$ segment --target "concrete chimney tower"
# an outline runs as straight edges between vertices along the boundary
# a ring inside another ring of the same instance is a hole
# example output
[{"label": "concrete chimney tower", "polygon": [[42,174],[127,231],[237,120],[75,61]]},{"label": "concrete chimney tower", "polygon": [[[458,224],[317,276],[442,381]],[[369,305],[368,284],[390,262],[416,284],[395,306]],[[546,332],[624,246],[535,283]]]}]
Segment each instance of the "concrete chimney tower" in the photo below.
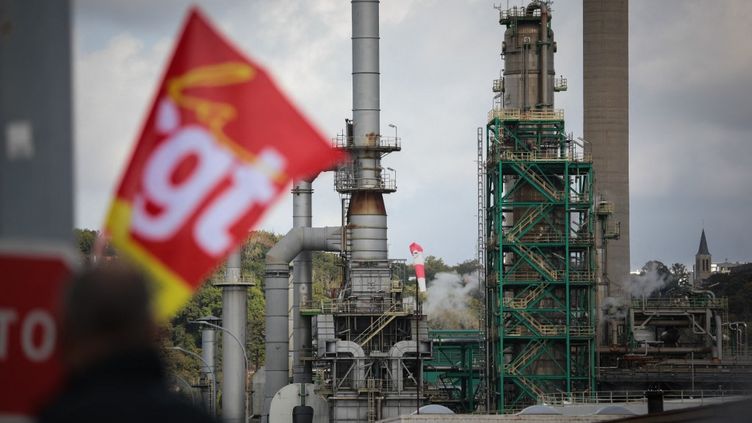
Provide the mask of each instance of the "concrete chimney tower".
[{"label": "concrete chimney tower", "polygon": [[[583,62],[584,136],[592,155],[596,186],[597,201],[607,201],[613,205],[613,214],[608,220],[598,221],[610,227],[598,228],[596,246],[601,256],[600,260],[598,297],[599,303],[607,296],[618,297],[624,295],[619,284],[629,276],[630,267],[629,204],[629,81],[628,30],[628,0],[583,0]],[[603,249],[606,232],[612,235]],[[602,329],[599,334],[599,340],[603,340]]]}]

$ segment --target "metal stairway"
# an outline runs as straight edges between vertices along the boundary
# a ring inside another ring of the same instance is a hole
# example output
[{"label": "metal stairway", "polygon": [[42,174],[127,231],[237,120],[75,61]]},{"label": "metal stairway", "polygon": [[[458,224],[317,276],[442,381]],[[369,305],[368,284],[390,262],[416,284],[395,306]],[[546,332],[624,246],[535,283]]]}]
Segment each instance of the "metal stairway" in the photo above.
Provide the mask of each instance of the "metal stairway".
[{"label": "metal stairway", "polygon": [[532,225],[547,211],[551,204],[544,203],[536,207],[532,208],[510,229],[505,234],[505,236],[509,242],[513,242],[517,241],[519,235],[526,229]]},{"label": "metal stairway", "polygon": [[510,363],[505,366],[505,370],[510,373],[519,374],[520,367],[525,364],[539,352],[543,347],[545,343],[541,340],[535,340],[522,354],[518,356]]},{"label": "metal stairway", "polygon": [[518,171],[518,173],[549,199],[553,201],[559,201],[564,193],[554,187],[545,179],[532,169],[532,166],[527,166],[521,162],[511,162]]},{"label": "metal stairway", "polygon": [[363,347],[376,335],[386,327],[398,316],[407,314],[406,312],[397,310],[397,304],[395,303],[385,312],[375,320],[371,324],[368,328],[357,336],[353,341]]},{"label": "metal stairway", "polygon": [[529,262],[540,272],[545,276],[547,276],[550,281],[554,281],[558,278],[555,270],[551,268],[545,260],[529,248],[521,244],[516,244],[512,246],[523,256],[526,257]]},{"label": "metal stairway", "polygon": [[554,336],[559,335],[564,333],[567,327],[563,325],[557,325],[545,324],[541,323],[526,311],[522,310],[517,310],[517,314],[520,316],[532,326],[533,326],[540,336]]},{"label": "metal stairway", "polygon": [[548,283],[541,283],[531,290],[527,291],[523,297],[519,298],[510,298],[504,300],[504,305],[514,309],[522,309],[527,308],[528,304],[544,292],[549,285]]}]

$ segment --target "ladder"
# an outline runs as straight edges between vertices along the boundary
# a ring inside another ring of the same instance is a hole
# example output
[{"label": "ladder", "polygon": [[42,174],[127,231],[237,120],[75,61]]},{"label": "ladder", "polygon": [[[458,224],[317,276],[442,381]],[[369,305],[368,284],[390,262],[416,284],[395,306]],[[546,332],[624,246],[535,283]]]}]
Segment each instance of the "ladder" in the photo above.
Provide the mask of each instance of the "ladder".
[{"label": "ladder", "polygon": [[479,312],[479,324],[480,334],[478,355],[480,372],[479,377],[480,381],[475,398],[479,401],[479,411],[487,411],[490,407],[490,399],[487,387],[489,383],[487,379],[490,373],[488,367],[490,363],[487,345],[488,341],[487,336],[488,332],[486,319],[488,295],[486,291],[485,276],[485,253],[486,240],[485,225],[486,212],[485,173],[484,148],[483,141],[483,127],[477,127],[477,228],[478,232],[477,247],[478,276],[480,291],[484,297]]}]

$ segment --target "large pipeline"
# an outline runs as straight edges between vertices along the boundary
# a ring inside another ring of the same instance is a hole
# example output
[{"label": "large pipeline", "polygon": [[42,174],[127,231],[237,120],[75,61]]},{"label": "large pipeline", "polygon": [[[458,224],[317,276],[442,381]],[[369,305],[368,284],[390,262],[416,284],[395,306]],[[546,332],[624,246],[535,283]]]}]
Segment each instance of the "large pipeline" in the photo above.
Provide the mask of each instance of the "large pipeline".
[{"label": "large pipeline", "polygon": [[289,305],[288,296],[289,266],[291,261],[302,251],[340,251],[341,227],[310,228],[306,227],[298,227],[290,230],[266,255],[265,291],[266,303],[266,330],[265,334],[266,368],[265,394],[263,414],[263,420],[267,422],[272,399],[279,389],[288,384],[288,351],[289,347],[288,330],[288,309]]},{"label": "large pipeline", "polygon": [[[312,372],[310,360],[302,360],[306,350],[311,351],[311,322],[309,317],[301,316],[300,311],[301,304],[310,301],[312,293],[312,252],[305,250],[299,253],[293,264],[293,304],[292,308],[293,328],[293,383],[312,383]],[[292,191],[293,197],[293,227],[312,227],[312,181],[301,181],[295,185]]]}]

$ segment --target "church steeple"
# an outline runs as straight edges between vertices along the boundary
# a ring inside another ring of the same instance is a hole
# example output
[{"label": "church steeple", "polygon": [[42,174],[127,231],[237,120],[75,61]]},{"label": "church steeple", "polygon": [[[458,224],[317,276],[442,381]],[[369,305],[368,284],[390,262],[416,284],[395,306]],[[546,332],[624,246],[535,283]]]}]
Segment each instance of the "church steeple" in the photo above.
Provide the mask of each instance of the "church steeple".
[{"label": "church steeple", "polygon": [[711,275],[711,256],[707,244],[706,236],[703,228],[701,235],[700,244],[695,259],[695,264],[694,275],[696,284],[700,284]]},{"label": "church steeple", "polygon": [[704,231],[704,227],[701,234],[700,245],[697,254],[698,255],[706,255],[710,256],[711,255],[708,249],[705,232]]}]

